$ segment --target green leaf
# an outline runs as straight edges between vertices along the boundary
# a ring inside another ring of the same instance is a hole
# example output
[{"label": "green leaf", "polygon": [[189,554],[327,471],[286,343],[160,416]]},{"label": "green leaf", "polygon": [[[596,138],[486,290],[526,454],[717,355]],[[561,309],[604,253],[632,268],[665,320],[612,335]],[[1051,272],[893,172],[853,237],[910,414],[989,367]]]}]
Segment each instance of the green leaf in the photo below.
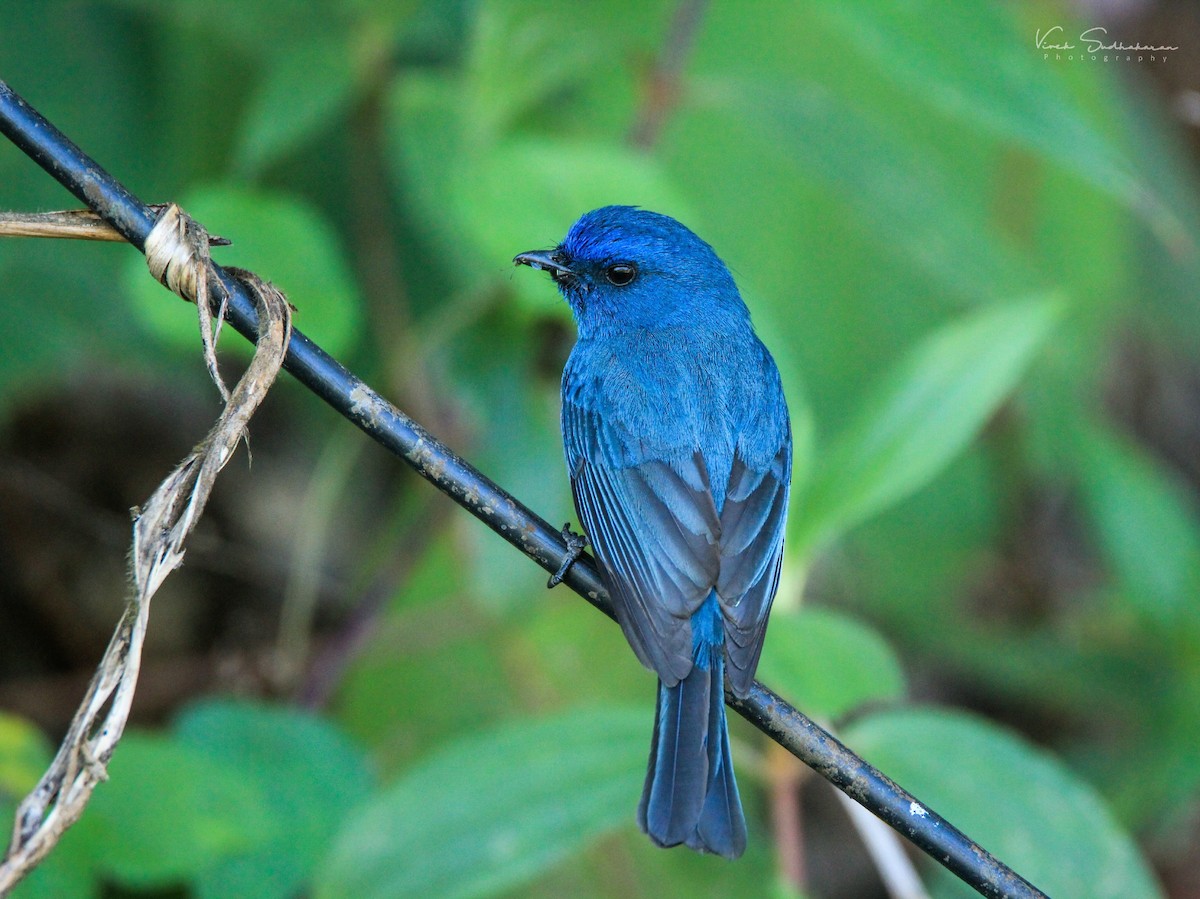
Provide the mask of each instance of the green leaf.
[{"label": "green leaf", "polygon": [[[1120,828],[1094,789],[1049,755],[982,719],[949,710],[909,709],[870,714],[842,734],[847,744],[1043,891],[1057,899],[1136,899],[1162,896],[1130,836]],[[942,896],[975,896],[969,888],[947,875]]]},{"label": "green leaf", "polygon": [[957,185],[937,156],[939,148],[909,141],[819,86],[787,82],[712,79],[698,97],[734,121],[743,121],[771,136],[789,154],[798,177],[816,181],[832,192],[837,205],[853,213],[863,227],[878,235],[888,247],[957,295],[987,301],[1029,292],[1042,284],[1026,259],[988,219],[987,210]]},{"label": "green leaf", "polygon": [[192,881],[206,869],[230,855],[250,852],[272,839],[269,794],[232,764],[217,762],[198,751],[161,736],[131,733],[126,735],[109,765],[109,780],[97,788],[88,810],[74,830],[95,865],[125,885],[142,888]]},{"label": "green leaf", "polygon": [[[120,0],[121,4],[130,7],[143,15],[148,11],[185,27],[209,32],[223,44],[230,44],[245,53],[260,56],[286,52],[313,35],[343,29],[350,5],[344,0],[262,0],[253,4],[238,0],[178,0],[165,4],[149,0]],[[271,41],[264,41],[262,36],[270,34]]]},{"label": "green leaf", "polygon": [[346,813],[367,795],[373,779],[362,751],[324,720],[292,709],[232,701],[208,701],[191,706],[175,724],[180,742],[216,763],[234,766],[269,799],[264,811],[271,817],[270,838],[249,852],[228,856],[199,875],[198,892],[201,897],[239,895],[284,899],[299,894]]},{"label": "green leaf", "polygon": [[906,497],[934,478],[967,445],[1015,387],[1061,314],[1061,303],[1052,298],[1041,298],[970,313],[922,341],[882,380],[854,420],[819,463],[807,493],[793,505],[797,512],[792,525],[792,544],[804,554],[856,524]]},{"label": "green leaf", "polygon": [[[69,831],[63,840],[46,859],[37,865],[12,893],[12,899],[86,899],[93,899],[101,894],[101,886],[98,882],[88,860],[79,858],[71,848],[73,842]],[[6,814],[5,819],[10,822],[12,818]],[[0,806],[0,812],[6,812],[4,808]]]},{"label": "green leaf", "polygon": [[30,722],[13,714],[0,712],[0,797],[18,800],[34,787],[52,760],[52,750],[45,736]]},{"label": "green leaf", "polygon": [[[1200,235],[1200,185],[1187,133],[1178,127],[1178,110],[1169,106],[1170,98],[1159,94],[1148,83],[1123,79],[1117,87],[1124,95],[1124,102],[1111,105],[1123,114],[1122,131],[1132,145],[1138,171],[1173,203],[1189,234]],[[1200,304],[1195,303],[1195,286],[1200,280],[1200,253],[1190,250],[1185,240],[1178,243],[1140,241],[1133,251],[1122,254],[1124,263],[1136,271],[1136,287],[1123,292],[1131,314],[1138,316],[1138,326],[1187,354],[1193,352],[1200,329]]]},{"label": "green leaf", "polygon": [[[18,802],[33,788],[51,762],[53,750],[45,736],[30,722],[15,715],[0,712],[0,820],[7,829],[13,821]],[[91,861],[78,851],[79,842],[69,830],[64,838],[51,854],[34,868],[13,893],[13,899],[90,899],[95,893]]]},{"label": "green leaf", "polygon": [[1159,626],[1180,627],[1195,635],[1194,615],[1195,599],[1200,592],[1200,519],[1185,498],[1190,490],[1127,440],[1107,430],[1093,428],[1078,437],[1079,475],[1086,509],[1106,556],[1133,606]]},{"label": "green leaf", "polygon": [[625,25],[648,14],[644,3],[634,16],[614,16],[604,5],[580,4],[564,0],[484,0],[477,4],[462,80],[464,122],[471,131],[489,143],[531,111],[560,106],[564,94],[576,98],[586,82],[602,72],[614,92],[619,92],[630,75],[615,61],[621,46],[614,38],[614,23]]},{"label": "green leaf", "polygon": [[[1098,190],[1115,197],[1150,224],[1168,244],[1185,237],[1184,226],[1165,198],[1140,177],[1127,148],[1114,136],[1115,128],[1095,123],[1071,95],[1059,71],[1070,62],[1045,58],[1047,51],[1036,48],[1037,33],[1062,23],[1054,21],[1019,23],[1009,7],[998,3],[944,4],[929,0],[892,4],[857,0],[836,4],[811,4],[814,11],[840,30],[878,77],[898,81],[941,113],[1033,151],[1071,171]],[[1065,24],[1064,39],[1083,47],[1077,35],[1085,29]]]},{"label": "green leaf", "polygon": [[772,618],[757,675],[807,714],[825,719],[835,719],[870,701],[899,698],[905,694],[905,682],[899,661],[881,636],[860,622],[830,610],[806,606],[795,612],[777,612]]},{"label": "green leaf", "polygon": [[287,153],[345,114],[358,81],[351,49],[345,42],[325,36],[318,36],[289,48],[289,52],[273,54],[270,67],[252,95],[242,118],[244,123],[236,145],[236,165],[241,171],[254,172]]},{"label": "green leaf", "polygon": [[604,832],[632,819],[643,771],[650,724],[646,712],[594,708],[536,722],[523,722],[460,740],[420,765],[351,816],[317,878],[317,897],[459,897],[488,895],[523,884]]},{"label": "green leaf", "polygon": [[[211,186],[190,192],[181,204],[186,211],[213,233],[233,240],[230,248],[216,248],[215,261],[248,269],[282,289],[296,309],[293,323],[335,357],[351,348],[362,328],[362,304],[350,269],[341,250],[336,232],[315,208],[295,197],[226,186]],[[148,274],[143,260],[131,258],[126,283],[135,307],[149,327],[164,340],[192,351],[200,346],[195,312],[156,283]],[[234,336],[228,344],[246,352],[250,344]]]}]

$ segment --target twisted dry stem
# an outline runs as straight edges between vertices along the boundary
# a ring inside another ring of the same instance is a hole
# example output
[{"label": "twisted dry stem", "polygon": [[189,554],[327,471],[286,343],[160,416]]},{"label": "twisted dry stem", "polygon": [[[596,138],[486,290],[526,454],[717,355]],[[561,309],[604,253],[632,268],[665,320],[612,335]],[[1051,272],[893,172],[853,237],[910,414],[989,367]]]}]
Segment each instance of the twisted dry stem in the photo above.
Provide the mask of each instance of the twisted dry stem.
[{"label": "twisted dry stem", "polygon": [[189,301],[197,302],[207,365],[227,402],[212,430],[164,480],[141,509],[135,509],[131,558],[132,595],[86,694],[49,769],[18,808],[11,843],[0,865],[0,893],[2,897],[52,849],[69,826],[79,819],[95,787],[106,777],[106,766],[125,730],[138,678],[151,598],[171,571],[182,563],[186,538],[199,519],[217,477],[246,433],[247,424],[280,370],[291,335],[290,307],[279,290],[243,270],[232,272],[253,297],[259,312],[259,332],[253,361],[230,395],[217,375],[209,287],[218,287],[222,311],[226,296],[208,255],[209,238],[205,230],[172,205],[163,212],[146,242],[147,259],[154,276]]},{"label": "twisted dry stem", "polygon": [[[29,237],[67,239],[127,243],[127,238],[101,217],[89,209],[33,213],[23,212],[0,211],[0,237]],[[213,235],[208,235],[209,246],[225,246],[231,243],[228,239]],[[148,208],[160,214],[169,208],[167,204],[150,204]]]}]

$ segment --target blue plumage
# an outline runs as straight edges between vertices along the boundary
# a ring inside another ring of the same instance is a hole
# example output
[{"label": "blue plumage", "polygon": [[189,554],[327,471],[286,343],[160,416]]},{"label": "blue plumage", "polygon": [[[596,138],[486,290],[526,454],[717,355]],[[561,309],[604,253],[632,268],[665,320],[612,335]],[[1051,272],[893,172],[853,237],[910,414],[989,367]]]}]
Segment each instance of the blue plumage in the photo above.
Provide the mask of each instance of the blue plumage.
[{"label": "blue plumage", "polygon": [[787,410],[776,365],[752,330],[749,314],[728,271],[711,247],[674,219],[633,207],[609,206],[583,215],[554,250],[521,254],[513,261],[549,271],[574,313],[579,337],[563,374],[563,439],[577,512],[596,553],[623,632],[639,659],[660,677],[659,694],[649,768],[638,816],[640,826],[660,846],[681,845],[735,859],[745,850],[746,830],[731,762],[724,705],[724,686],[745,697],[753,679],[780,570],[791,463],[791,439]]}]

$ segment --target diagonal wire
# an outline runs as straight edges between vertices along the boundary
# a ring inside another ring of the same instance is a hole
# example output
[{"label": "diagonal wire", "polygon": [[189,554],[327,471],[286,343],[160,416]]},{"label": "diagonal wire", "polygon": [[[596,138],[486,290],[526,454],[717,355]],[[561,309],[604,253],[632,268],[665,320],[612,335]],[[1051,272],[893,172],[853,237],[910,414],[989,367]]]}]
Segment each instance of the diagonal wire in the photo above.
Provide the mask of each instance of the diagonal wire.
[{"label": "diagonal wire", "polygon": [[[283,368],[376,441],[406,461],[435,486],[550,573],[556,572],[567,550],[558,531],[436,439],[297,330],[293,332]],[[757,680],[746,698],[725,697],[731,708],[984,896],[1008,899],[1048,899],[1042,892],[856,754]],[[156,220],[155,213],[94,162],[10,88],[0,80],[0,131],[87,206],[95,211],[140,250]],[[563,582],[611,618],[614,614],[592,558],[584,555],[569,570]],[[239,284],[216,267],[228,293],[227,321],[252,341],[258,332],[254,303]]]}]

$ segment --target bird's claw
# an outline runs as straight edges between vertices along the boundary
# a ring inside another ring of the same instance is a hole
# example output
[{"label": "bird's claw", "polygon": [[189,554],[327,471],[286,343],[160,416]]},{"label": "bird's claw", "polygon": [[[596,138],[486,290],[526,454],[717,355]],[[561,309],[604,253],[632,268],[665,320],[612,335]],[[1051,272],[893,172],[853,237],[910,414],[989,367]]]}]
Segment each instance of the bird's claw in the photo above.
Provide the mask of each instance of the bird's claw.
[{"label": "bird's claw", "polygon": [[547,583],[547,588],[552,589],[563,581],[570,567],[578,558],[589,541],[584,534],[577,534],[573,532],[569,522],[564,524],[560,534],[566,545],[567,551],[558,569],[549,579]]}]

